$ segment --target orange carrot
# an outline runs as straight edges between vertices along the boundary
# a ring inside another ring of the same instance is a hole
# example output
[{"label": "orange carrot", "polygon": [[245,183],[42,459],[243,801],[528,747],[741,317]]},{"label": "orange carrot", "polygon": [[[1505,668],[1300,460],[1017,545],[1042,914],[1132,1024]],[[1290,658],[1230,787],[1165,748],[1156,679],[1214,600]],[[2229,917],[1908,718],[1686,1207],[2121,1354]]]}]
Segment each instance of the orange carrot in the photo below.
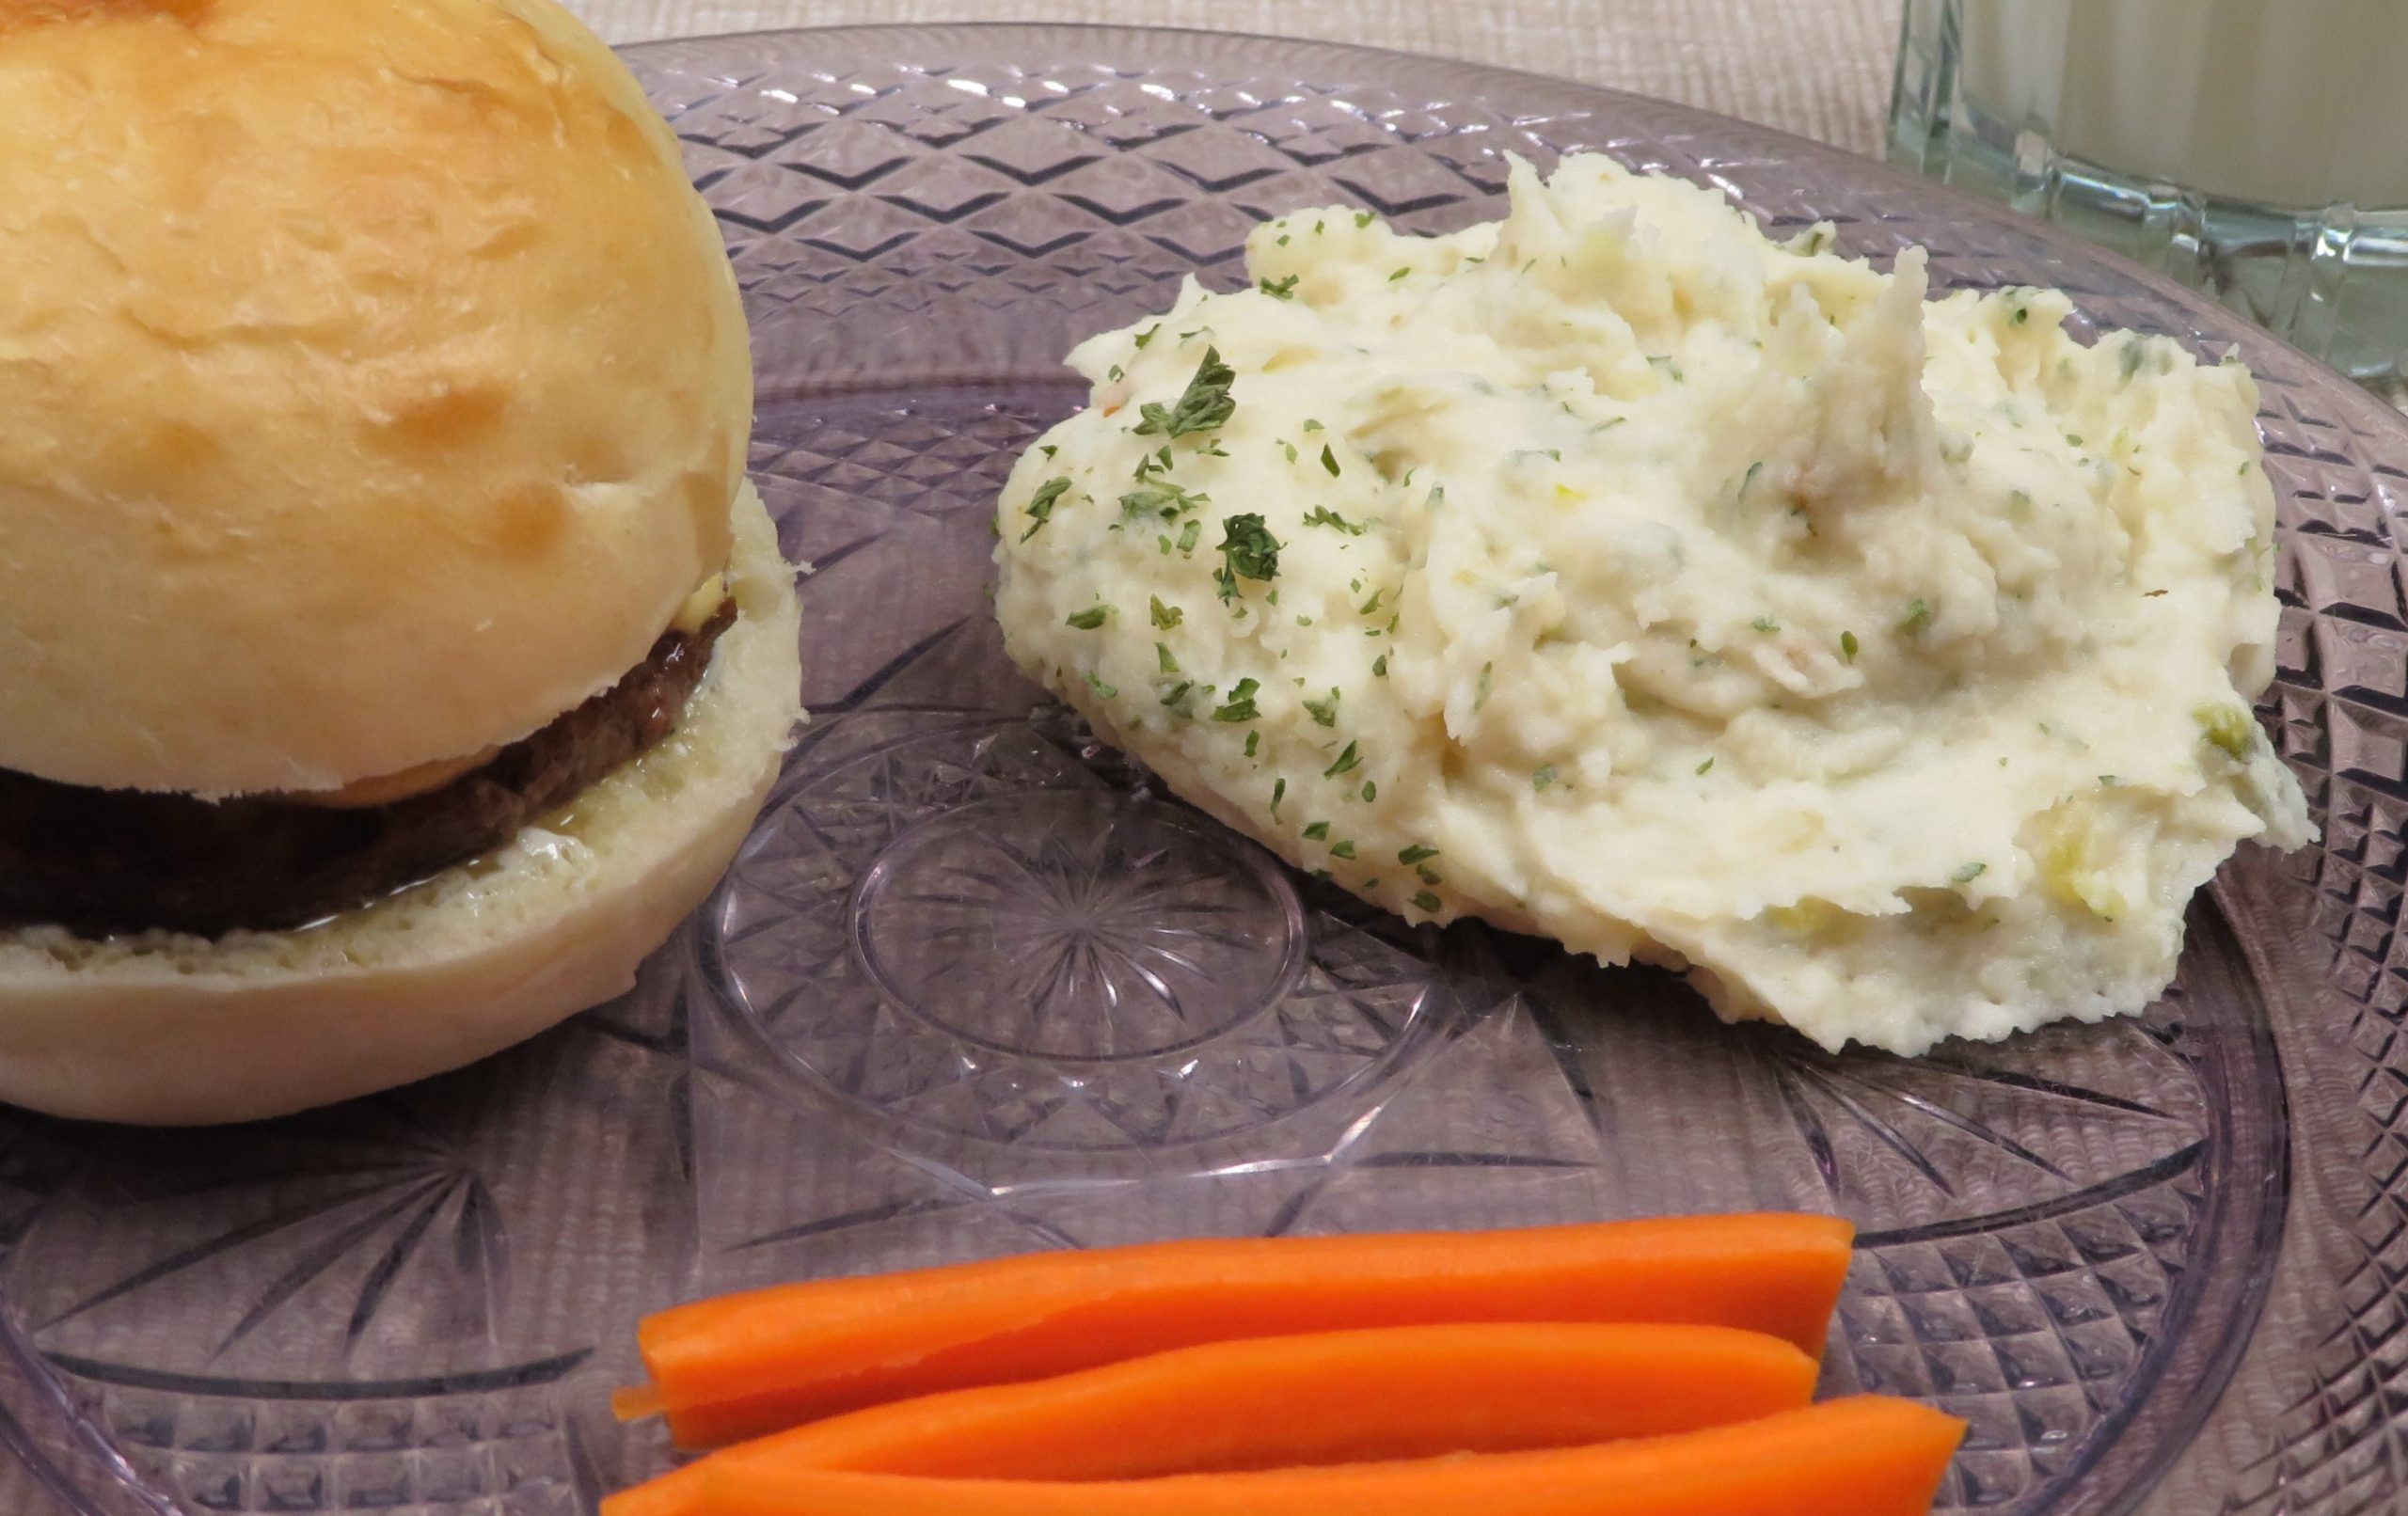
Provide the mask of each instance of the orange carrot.
[{"label": "orange carrot", "polygon": [[1086,1481],[1555,1447],[1685,1431],[1804,1406],[1812,1398],[1817,1365],[1793,1345],[1760,1334],[1703,1325],[1508,1323],[1396,1328],[1207,1344],[1032,1383],[992,1386],[891,1403],[737,1445],[604,1503],[603,1516],[701,1516],[707,1468],[735,1461],[784,1470],[841,1470],[929,1477]]},{"label": "orange carrot", "polygon": [[1698,1431],[1557,1450],[1088,1483],[937,1479],[894,1475],[790,1469],[757,1461],[711,1461],[704,1481],[705,1516],[1322,1516],[1360,1512],[1397,1516],[1925,1516],[1965,1428],[1963,1422],[1910,1401],[1861,1396]]},{"label": "orange carrot", "polygon": [[1202,1342],[1369,1327],[1482,1321],[1643,1321],[1718,1324],[1767,1333],[1818,1353],[1849,1257],[1850,1227],[1834,1218],[1762,1214],[1681,1218],[1522,1230],[1181,1241],[1111,1250],[1040,1254],[911,1272],[798,1284],[678,1306],[644,1320],[639,1337],[655,1392],[681,1445],[712,1446],[861,1407],[944,1390],[1039,1379]]}]

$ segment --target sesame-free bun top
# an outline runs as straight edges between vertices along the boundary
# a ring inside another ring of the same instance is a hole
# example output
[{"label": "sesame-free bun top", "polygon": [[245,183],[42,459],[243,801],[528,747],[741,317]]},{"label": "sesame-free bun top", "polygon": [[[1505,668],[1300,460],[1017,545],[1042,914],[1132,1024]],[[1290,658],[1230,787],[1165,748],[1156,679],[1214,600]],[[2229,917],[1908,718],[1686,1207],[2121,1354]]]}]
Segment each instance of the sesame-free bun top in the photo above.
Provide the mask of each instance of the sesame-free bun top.
[{"label": "sesame-free bun top", "polygon": [[727,558],[752,398],[744,320],[725,253],[669,132],[614,55],[549,0],[0,0],[0,766],[76,784],[202,794],[318,791],[472,756],[528,734],[619,679]]}]

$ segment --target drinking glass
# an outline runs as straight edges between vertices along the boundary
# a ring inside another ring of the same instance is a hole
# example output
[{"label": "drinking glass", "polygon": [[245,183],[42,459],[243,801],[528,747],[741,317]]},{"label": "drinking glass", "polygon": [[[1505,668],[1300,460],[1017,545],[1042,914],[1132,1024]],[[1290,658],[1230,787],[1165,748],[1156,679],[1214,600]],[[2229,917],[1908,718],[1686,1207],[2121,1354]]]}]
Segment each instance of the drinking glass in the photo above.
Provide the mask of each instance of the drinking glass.
[{"label": "drinking glass", "polygon": [[2396,0],[1906,0],[1888,135],[1892,161],[2051,220],[2196,287],[2364,382],[2398,381],[2408,362],[2408,115],[2400,110],[2399,82],[2408,76],[2408,5]]}]

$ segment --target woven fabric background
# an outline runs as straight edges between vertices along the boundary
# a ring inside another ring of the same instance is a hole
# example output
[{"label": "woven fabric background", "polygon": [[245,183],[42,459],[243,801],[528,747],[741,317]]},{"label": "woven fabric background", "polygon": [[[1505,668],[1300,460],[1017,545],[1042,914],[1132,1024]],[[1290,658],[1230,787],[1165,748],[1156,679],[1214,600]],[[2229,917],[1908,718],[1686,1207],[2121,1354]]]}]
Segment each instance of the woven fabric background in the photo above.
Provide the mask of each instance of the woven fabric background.
[{"label": "woven fabric background", "polygon": [[567,0],[611,42],[789,26],[1006,20],[1159,24],[1244,31],[1358,42],[1520,68],[1688,103],[1867,152],[1877,150],[1899,14],[1898,0],[1012,0],[1007,5],[966,0]]}]

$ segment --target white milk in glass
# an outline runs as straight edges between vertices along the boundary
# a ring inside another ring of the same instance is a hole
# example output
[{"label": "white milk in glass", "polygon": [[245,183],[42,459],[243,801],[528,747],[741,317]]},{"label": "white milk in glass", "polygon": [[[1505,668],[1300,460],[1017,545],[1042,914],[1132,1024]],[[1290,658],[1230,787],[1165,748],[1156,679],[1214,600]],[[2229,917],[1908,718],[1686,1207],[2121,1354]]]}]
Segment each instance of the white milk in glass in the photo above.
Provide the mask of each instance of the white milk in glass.
[{"label": "white milk in glass", "polygon": [[2033,122],[2064,153],[2113,170],[2267,206],[2310,208],[2347,203],[2368,209],[2408,208],[2408,141],[2397,127],[2408,100],[2408,5],[2399,0],[1963,0],[1963,94],[1968,103],[1998,119]]},{"label": "white milk in glass", "polygon": [[1889,145],[1893,159],[2056,221],[2197,285],[2361,377],[2394,378],[2408,359],[2408,0],[1909,0]]}]

